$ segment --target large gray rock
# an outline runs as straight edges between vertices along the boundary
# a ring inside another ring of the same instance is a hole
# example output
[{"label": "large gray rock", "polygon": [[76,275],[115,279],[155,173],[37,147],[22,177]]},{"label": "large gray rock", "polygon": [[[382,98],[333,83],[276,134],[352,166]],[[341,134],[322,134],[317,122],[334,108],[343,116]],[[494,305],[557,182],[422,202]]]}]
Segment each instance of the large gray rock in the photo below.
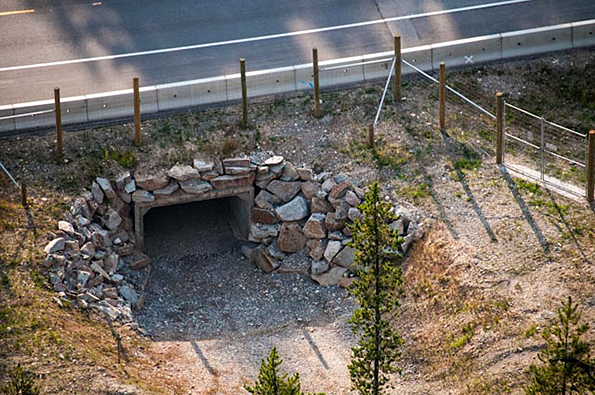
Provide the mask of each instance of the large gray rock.
[{"label": "large gray rock", "polygon": [[250,231],[253,237],[257,239],[263,239],[269,237],[273,237],[278,236],[281,225],[279,224],[271,225],[252,223]]},{"label": "large gray rock", "polygon": [[359,219],[360,223],[363,219],[363,215],[358,208],[352,207],[348,209],[348,219],[354,222]]},{"label": "large gray rock", "polygon": [[135,175],[136,186],[146,190],[151,191],[165,187],[169,182],[169,177],[165,174],[161,173],[151,174],[140,172],[136,172]]},{"label": "large gray rock", "polygon": [[119,257],[117,253],[110,253],[104,260],[104,270],[108,272],[109,273],[113,273],[117,268]]},{"label": "large gray rock", "polygon": [[208,172],[214,169],[214,165],[215,166],[213,162],[208,162],[198,159],[194,159],[193,161],[193,165],[195,169],[197,169],[200,173],[207,172]]},{"label": "large gray rock", "polygon": [[125,186],[131,181],[131,175],[129,171],[125,171],[117,176],[115,181],[116,185],[116,189],[123,191]]},{"label": "large gray rock", "polygon": [[94,181],[93,181],[91,189],[91,192],[93,195],[94,200],[99,204],[102,204],[104,200],[104,194],[99,184]]},{"label": "large gray rock", "polygon": [[319,274],[311,274],[311,278],[322,286],[328,286],[337,285],[339,281],[344,275],[347,271],[347,269],[340,267],[334,267],[325,273]]},{"label": "large gray rock", "polygon": [[180,188],[179,183],[173,180],[171,181],[170,181],[168,185],[162,188],[154,190],[153,193],[156,196],[166,196],[170,195],[176,191]]},{"label": "large gray rock", "polygon": [[336,182],[331,178],[328,179],[322,183],[322,189],[326,192],[330,192],[332,189],[336,184]]},{"label": "large gray rock", "polygon": [[309,212],[308,208],[307,203],[303,197],[297,196],[290,202],[286,204],[275,209],[276,214],[278,218],[282,221],[297,221],[302,219],[308,216]]},{"label": "large gray rock", "polygon": [[285,202],[290,201],[299,192],[300,188],[300,182],[288,182],[277,180],[273,180],[267,185],[267,190],[271,192]]},{"label": "large gray rock", "polygon": [[305,181],[309,181],[313,179],[313,173],[311,169],[307,168],[296,168],[296,170],[301,180]]},{"label": "large gray rock", "polygon": [[59,251],[63,251],[65,246],[65,243],[66,239],[61,237],[52,240],[45,246],[44,251],[47,254],[52,254]]},{"label": "large gray rock", "polygon": [[229,175],[245,175],[249,174],[252,170],[248,167],[227,166],[225,168],[225,173]]},{"label": "large gray rock", "polygon": [[281,251],[283,252],[290,253],[298,252],[300,250],[304,247],[306,242],[306,238],[303,234],[300,227],[297,223],[293,222],[287,222],[282,224],[277,242]]},{"label": "large gray rock", "polygon": [[255,199],[255,203],[259,208],[272,210],[279,204],[281,203],[281,199],[274,195],[264,190],[261,190]]},{"label": "large gray rock", "polygon": [[389,224],[389,229],[397,231],[398,236],[399,235],[403,235],[404,233],[404,224],[402,219],[399,219]]},{"label": "large gray rock", "polygon": [[278,165],[284,162],[284,157],[282,156],[275,156],[268,158],[264,163],[265,165],[272,166]]},{"label": "large gray rock", "polygon": [[200,174],[199,174],[198,170],[188,165],[174,165],[166,174],[171,178],[175,179],[179,181],[183,181],[200,178]]},{"label": "large gray rock", "polygon": [[146,202],[151,202],[155,200],[155,196],[148,191],[144,190],[136,190],[132,195],[132,201],[137,203]]},{"label": "large gray rock", "polygon": [[356,194],[356,193],[350,190],[345,194],[345,200],[349,205],[353,207],[357,207],[361,204],[361,200],[359,198]]},{"label": "large gray rock", "polygon": [[349,246],[345,246],[334,258],[332,262],[337,265],[349,269],[355,268],[354,262],[355,256],[355,249]]},{"label": "large gray rock", "polygon": [[311,274],[317,275],[325,272],[328,271],[329,267],[329,263],[325,260],[313,260],[311,264]]},{"label": "large gray rock", "polygon": [[90,259],[94,257],[95,253],[95,248],[92,242],[88,242],[83,245],[84,246],[80,249],[81,253],[85,259]]},{"label": "large gray rock", "polygon": [[106,227],[111,230],[113,230],[117,229],[120,224],[122,223],[122,219],[118,212],[112,208],[109,208],[105,215],[103,217],[104,222]]},{"label": "large gray rock", "polygon": [[294,181],[299,179],[299,175],[295,168],[290,162],[286,162],[284,167],[283,170],[281,178],[284,181]]},{"label": "large gray rock", "polygon": [[308,255],[314,260],[321,260],[324,256],[324,254],[328,241],[324,239],[309,239],[306,243],[306,251]]},{"label": "large gray rock", "polygon": [[329,242],[326,249],[324,253],[324,257],[328,262],[332,262],[336,255],[341,251],[342,247],[343,247],[341,242],[339,241],[329,241]]},{"label": "large gray rock", "polygon": [[136,192],[136,183],[134,179],[132,179],[124,185],[124,190],[126,193],[127,194],[132,194],[135,190]]},{"label": "large gray rock", "polygon": [[187,193],[192,194],[203,194],[209,192],[213,189],[212,185],[208,182],[195,179],[189,179],[185,181],[180,181],[179,184],[182,190]]},{"label": "large gray rock", "polygon": [[66,221],[59,221],[58,224],[58,229],[70,235],[74,234],[75,231],[73,226],[70,222]]},{"label": "large gray rock", "polygon": [[343,198],[349,189],[351,188],[352,184],[349,180],[346,180],[341,182],[334,186],[333,187],[329,193],[329,197],[330,197],[334,199],[338,199]]},{"label": "large gray rock", "polygon": [[237,167],[250,168],[250,158],[237,157],[236,158],[232,158],[224,159],[222,163],[225,169],[228,167]]},{"label": "large gray rock", "polygon": [[118,287],[118,290],[120,294],[126,301],[130,302],[130,304],[134,305],[137,303],[138,299],[138,295],[136,291],[130,286],[127,284],[125,284]]},{"label": "large gray rock", "polygon": [[73,202],[73,205],[71,210],[71,214],[76,217],[77,215],[81,215],[87,219],[91,219],[92,216],[87,201],[84,197],[76,197]]},{"label": "large gray rock", "polygon": [[97,184],[99,184],[99,185],[105,194],[106,197],[110,199],[115,198],[116,194],[109,180],[105,178],[98,177],[96,180]]},{"label": "large gray rock", "polygon": [[310,217],[304,226],[302,230],[305,236],[311,239],[321,239],[326,237],[325,215],[321,213],[313,213]]}]

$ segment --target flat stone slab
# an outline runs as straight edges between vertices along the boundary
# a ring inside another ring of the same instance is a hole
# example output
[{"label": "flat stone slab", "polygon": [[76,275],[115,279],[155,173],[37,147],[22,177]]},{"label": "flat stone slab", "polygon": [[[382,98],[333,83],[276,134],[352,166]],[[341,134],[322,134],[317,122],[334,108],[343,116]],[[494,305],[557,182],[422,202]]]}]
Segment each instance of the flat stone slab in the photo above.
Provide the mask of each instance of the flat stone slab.
[{"label": "flat stone slab", "polygon": [[239,187],[249,185],[254,181],[255,173],[251,171],[251,174],[245,175],[226,175],[220,176],[215,178],[210,181],[214,188],[219,189],[223,189]]}]

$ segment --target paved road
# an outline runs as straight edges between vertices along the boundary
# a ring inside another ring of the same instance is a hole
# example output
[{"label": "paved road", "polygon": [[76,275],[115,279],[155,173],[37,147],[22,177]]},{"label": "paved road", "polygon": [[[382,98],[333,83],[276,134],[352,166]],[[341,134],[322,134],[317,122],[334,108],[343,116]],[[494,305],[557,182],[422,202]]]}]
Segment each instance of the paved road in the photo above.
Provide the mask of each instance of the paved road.
[{"label": "paved road", "polygon": [[[2,0],[0,7],[0,105],[51,98],[54,85],[60,85],[63,97],[130,88],[133,75],[140,75],[141,86],[214,76],[238,71],[238,57],[245,56],[249,70],[284,66],[311,61],[311,47],[318,46],[320,60],[390,50],[394,33],[401,33],[405,47],[480,35],[595,18],[595,1],[591,0],[264,0],[179,0],[175,1],[151,0],[138,1],[124,0],[85,1],[71,0]],[[184,45],[192,48],[180,50]]]}]

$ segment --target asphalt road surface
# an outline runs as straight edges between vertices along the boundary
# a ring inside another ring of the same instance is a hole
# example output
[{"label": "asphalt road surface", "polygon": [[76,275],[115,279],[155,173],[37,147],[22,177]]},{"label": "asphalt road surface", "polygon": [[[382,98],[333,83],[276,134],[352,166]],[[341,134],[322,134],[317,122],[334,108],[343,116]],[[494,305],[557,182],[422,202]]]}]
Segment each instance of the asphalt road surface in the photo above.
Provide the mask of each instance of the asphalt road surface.
[{"label": "asphalt road surface", "polygon": [[140,75],[141,85],[150,85],[215,76],[239,71],[238,57],[245,57],[248,71],[311,62],[311,47],[318,47],[320,60],[391,50],[393,34],[401,34],[404,47],[595,18],[595,0],[260,0],[180,0],[174,1],[152,0],[139,1],[125,0],[82,1],[74,0],[5,0],[0,3],[0,105],[53,98],[53,86],[60,86],[63,97],[131,88],[133,75]]}]

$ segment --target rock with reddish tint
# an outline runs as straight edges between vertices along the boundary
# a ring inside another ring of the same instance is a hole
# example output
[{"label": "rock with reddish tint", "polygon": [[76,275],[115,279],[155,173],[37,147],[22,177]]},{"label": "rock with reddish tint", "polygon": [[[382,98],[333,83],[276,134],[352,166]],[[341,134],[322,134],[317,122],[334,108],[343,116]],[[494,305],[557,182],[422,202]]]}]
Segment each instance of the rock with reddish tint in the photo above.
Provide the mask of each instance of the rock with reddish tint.
[{"label": "rock with reddish tint", "polygon": [[211,180],[211,183],[215,189],[223,189],[234,188],[249,185],[251,185],[254,180],[255,175],[254,171],[249,174],[245,175],[236,175],[238,176],[226,175],[220,176]]},{"label": "rock with reddish tint", "polygon": [[326,237],[325,215],[321,213],[313,213],[310,217],[304,226],[302,230],[305,236],[311,239],[322,239]]},{"label": "rock with reddish tint", "polygon": [[297,174],[298,172],[299,178],[303,181],[309,181],[313,179],[313,174],[311,169],[307,168],[296,168]]},{"label": "rock with reddish tint", "polygon": [[128,243],[130,244],[125,244],[117,247],[116,249],[117,253],[121,256],[127,256],[131,254],[134,250],[135,247],[134,244]]},{"label": "rock with reddish tint", "polygon": [[332,206],[326,199],[322,199],[317,197],[313,197],[312,199],[311,208],[311,212],[314,213],[324,213],[324,214],[330,211],[334,211]]},{"label": "rock with reddish tint", "polygon": [[116,287],[111,287],[109,288],[103,288],[102,292],[102,296],[105,298],[116,299],[118,298],[118,292]]},{"label": "rock with reddish tint", "polygon": [[333,187],[329,193],[329,197],[333,198],[334,199],[339,199],[344,197],[349,189],[351,188],[352,184],[349,180],[346,180],[334,186]]},{"label": "rock with reddish tint", "polygon": [[47,254],[52,254],[56,252],[63,251],[65,246],[65,243],[66,239],[61,237],[52,240],[45,246],[44,251]]},{"label": "rock with reddish tint", "polygon": [[300,189],[300,182],[288,182],[277,180],[272,180],[268,185],[266,189],[278,197],[284,202],[288,202],[293,199]]},{"label": "rock with reddish tint", "polygon": [[336,212],[328,212],[326,215],[325,225],[326,225],[327,230],[331,231],[338,230],[342,230],[345,226],[346,222],[346,218],[341,218],[341,216],[340,215],[338,219]]},{"label": "rock with reddish tint", "polygon": [[281,180],[286,181],[294,181],[299,179],[299,175],[294,166],[290,162],[286,162],[282,172],[281,179]]},{"label": "rock with reddish tint", "polygon": [[180,188],[185,192],[191,194],[203,194],[209,192],[213,189],[212,185],[208,182],[197,179],[190,179],[188,180],[179,182]]},{"label": "rock with reddish tint", "polygon": [[352,191],[350,190],[346,192],[345,196],[345,200],[350,206],[355,207],[359,206],[361,203],[361,201],[357,195]]},{"label": "rock with reddish tint", "polygon": [[339,266],[349,269],[354,269],[355,267],[354,263],[355,255],[355,249],[346,245],[337,255],[333,258],[332,263]]},{"label": "rock with reddish tint", "polygon": [[155,198],[153,194],[146,190],[136,190],[132,195],[132,201],[136,203],[149,202],[151,202],[155,200]]},{"label": "rock with reddish tint", "polygon": [[286,254],[281,251],[276,241],[274,241],[267,247],[267,251],[270,256],[278,260],[283,260],[286,258]]},{"label": "rock with reddish tint", "polygon": [[154,190],[153,193],[156,196],[168,196],[175,192],[179,189],[180,186],[179,186],[178,182],[174,181],[170,181],[168,185],[162,188]]},{"label": "rock with reddish tint", "polygon": [[254,264],[266,273],[270,273],[278,267],[278,263],[275,258],[271,257],[264,246],[262,245],[254,249],[250,252],[249,257]]},{"label": "rock with reddish tint", "polygon": [[98,177],[96,180],[97,184],[99,184],[105,195],[108,199],[113,199],[116,195],[116,194],[109,180],[105,178]]},{"label": "rock with reddish tint", "polygon": [[259,208],[273,210],[276,206],[282,202],[280,198],[264,190],[261,190],[255,199],[255,203]]},{"label": "rock with reddish tint", "polygon": [[269,210],[256,207],[254,207],[252,211],[252,220],[254,223],[267,224],[274,224],[278,222],[277,218],[273,212]]},{"label": "rock with reddish tint", "polygon": [[308,216],[309,212],[308,208],[307,203],[303,197],[297,196],[291,201],[282,206],[276,208],[275,212],[278,218],[282,221],[297,221],[302,219]]},{"label": "rock with reddish tint", "polygon": [[342,247],[342,243],[339,241],[329,241],[324,253],[324,257],[328,262],[332,262],[336,255],[341,251]]},{"label": "rock with reddish tint", "polygon": [[117,194],[120,199],[124,202],[128,204],[132,202],[132,199],[130,194],[123,192],[118,192]]},{"label": "rock with reddish tint", "polygon": [[201,179],[206,180],[204,181],[209,181],[220,176],[220,175],[217,171],[213,170],[211,171],[201,173]]},{"label": "rock with reddish tint", "polygon": [[321,185],[317,182],[311,181],[301,182],[301,190],[304,195],[308,200],[312,200],[321,190]]},{"label": "rock with reddish tint", "polygon": [[146,190],[151,191],[165,187],[169,182],[169,178],[166,174],[160,173],[154,174],[150,174],[139,172],[135,172],[135,178],[136,186]]},{"label": "rock with reddish tint", "polygon": [[125,217],[129,215],[130,206],[122,200],[119,196],[115,196],[111,201],[111,205],[114,210],[121,216]]},{"label": "rock with reddish tint", "polygon": [[93,181],[91,189],[91,193],[93,194],[93,198],[98,204],[102,204],[104,199],[104,194],[101,188],[97,182]]},{"label": "rock with reddish tint", "polygon": [[200,178],[200,174],[199,174],[198,170],[188,165],[174,165],[166,174],[171,178],[175,179],[179,181],[183,181]]},{"label": "rock with reddish tint", "polygon": [[344,275],[338,278],[337,286],[344,288],[348,288],[352,286],[355,282],[357,279],[357,277],[347,277]]},{"label": "rock with reddish tint", "polygon": [[305,246],[306,242],[306,238],[303,234],[300,227],[297,223],[293,222],[286,222],[282,224],[277,242],[279,247],[282,252],[288,253],[292,253],[297,252]]},{"label": "rock with reddish tint", "polygon": [[314,260],[320,260],[323,258],[325,250],[327,245],[327,241],[323,239],[309,239],[306,243],[306,251],[308,255]]},{"label": "rock with reddish tint", "polygon": [[139,270],[147,266],[150,262],[150,258],[146,255],[140,252],[136,251],[131,257],[128,257],[129,264],[129,268],[132,270]]},{"label": "rock with reddish tint", "polygon": [[347,271],[347,269],[340,267],[334,267],[327,272],[320,274],[312,274],[311,277],[312,279],[322,286],[328,286],[337,285],[340,279]]},{"label": "rock with reddish tint", "polygon": [[256,180],[255,182],[258,187],[262,189],[266,189],[269,183],[276,178],[275,174],[271,172],[265,174],[256,176]]}]

